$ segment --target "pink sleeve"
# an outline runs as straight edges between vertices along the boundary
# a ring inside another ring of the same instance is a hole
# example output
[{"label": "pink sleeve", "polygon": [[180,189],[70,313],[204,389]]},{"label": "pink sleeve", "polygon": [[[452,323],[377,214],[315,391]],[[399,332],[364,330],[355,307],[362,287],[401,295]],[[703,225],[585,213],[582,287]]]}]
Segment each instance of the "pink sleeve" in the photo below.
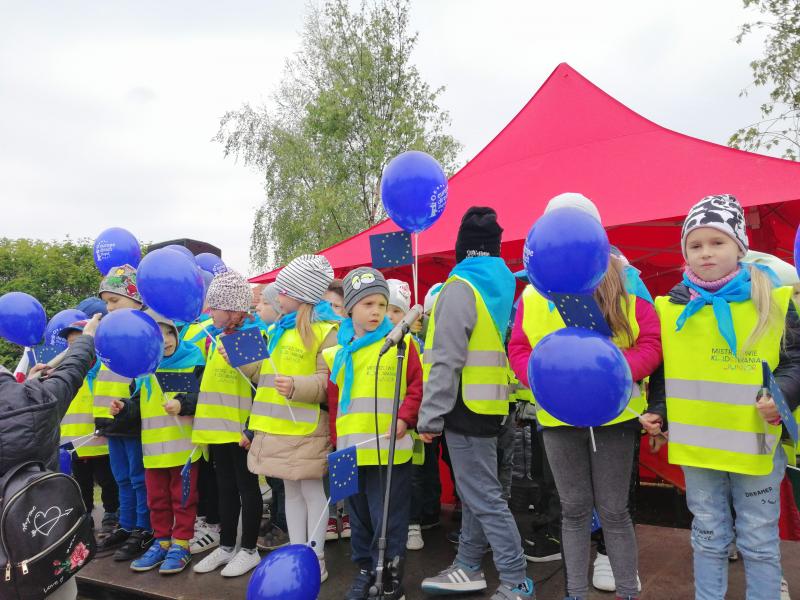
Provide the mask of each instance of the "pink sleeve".
[{"label": "pink sleeve", "polygon": [[528,338],[522,328],[524,304],[521,298],[518,306],[512,331],[508,346],[508,354],[511,367],[519,381],[527,387],[530,387],[527,374],[529,358],[532,350]]},{"label": "pink sleeve", "polygon": [[635,308],[637,321],[640,329],[639,337],[633,347],[623,350],[624,355],[630,367],[634,381],[640,381],[654,372],[662,362],[662,351],[660,335],[660,323],[654,306],[645,300],[635,297],[636,304]]}]

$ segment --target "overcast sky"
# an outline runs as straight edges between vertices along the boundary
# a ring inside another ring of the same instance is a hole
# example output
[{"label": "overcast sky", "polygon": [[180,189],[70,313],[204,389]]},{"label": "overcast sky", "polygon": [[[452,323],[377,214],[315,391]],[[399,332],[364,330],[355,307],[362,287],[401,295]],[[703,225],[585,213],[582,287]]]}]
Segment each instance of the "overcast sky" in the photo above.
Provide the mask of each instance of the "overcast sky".
[{"label": "overcast sky", "polygon": [[[286,57],[297,50],[306,5],[299,1],[103,1],[0,0],[0,237],[55,239],[93,237],[108,226],[124,226],[145,242],[190,236],[219,246],[228,265],[249,274],[248,253],[252,214],[264,196],[261,176],[223,156],[221,146],[211,141],[222,114],[244,102],[265,103],[279,82]],[[412,6],[412,26],[420,32],[415,62],[431,86],[447,86],[440,105],[452,113],[451,133],[463,144],[462,163],[477,153],[519,111],[559,62],[565,61],[617,99],[657,123],[696,137],[724,144],[733,131],[758,119],[763,90],[741,99],[737,93],[751,81],[749,62],[762,53],[758,36],[738,46],[734,40],[739,25],[753,16],[738,0],[698,0],[593,2],[418,0]]]}]

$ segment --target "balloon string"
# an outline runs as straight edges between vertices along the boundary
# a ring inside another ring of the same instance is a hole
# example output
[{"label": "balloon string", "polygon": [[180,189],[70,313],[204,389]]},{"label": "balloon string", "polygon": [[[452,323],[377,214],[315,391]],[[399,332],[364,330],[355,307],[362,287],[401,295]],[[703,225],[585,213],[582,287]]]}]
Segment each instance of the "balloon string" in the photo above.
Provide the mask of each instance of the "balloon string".
[{"label": "balloon string", "polygon": [[[70,441],[73,445],[72,449],[67,451],[71,454],[75,452],[80,448],[87,444],[91,441],[93,437],[98,436],[99,438],[99,429],[89,434],[82,436]],[[77,440],[82,440],[79,444],[75,445],[74,442]]]},{"label": "balloon string", "polygon": [[38,365],[38,361],[35,350],[32,346],[30,349],[33,357],[34,367],[37,363]]},{"label": "balloon string", "polygon": [[317,553],[316,547],[316,542],[312,539],[316,530],[320,527],[325,516],[329,514],[330,497],[328,497],[318,520],[314,528],[308,532],[309,540],[306,544],[310,547],[315,550],[315,553]]},{"label": "balloon string", "polygon": [[412,235],[414,242],[414,262],[412,266],[412,277],[413,277],[415,305],[419,303],[418,298],[419,293],[418,293],[419,253],[419,233],[413,233]]},{"label": "balloon string", "polygon": [[589,431],[592,448],[593,452],[596,453],[597,451],[595,439],[594,434],[593,427],[589,427]]}]

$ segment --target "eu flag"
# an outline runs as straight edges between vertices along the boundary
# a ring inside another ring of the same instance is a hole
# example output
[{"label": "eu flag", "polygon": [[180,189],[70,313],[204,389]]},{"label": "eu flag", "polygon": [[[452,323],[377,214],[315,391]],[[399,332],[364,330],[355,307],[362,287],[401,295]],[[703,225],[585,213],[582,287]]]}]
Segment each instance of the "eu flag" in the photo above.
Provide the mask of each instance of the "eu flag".
[{"label": "eu flag", "polygon": [[385,234],[370,235],[370,243],[372,266],[377,269],[395,267],[414,263],[414,260],[411,239],[411,234],[404,231]]},{"label": "eu flag", "polygon": [[220,338],[224,348],[228,356],[230,365],[235,368],[268,358],[269,354],[266,343],[260,329],[256,328],[252,328],[225,335]]},{"label": "eu flag", "polygon": [[357,493],[359,488],[358,481],[357,451],[355,445],[347,448],[333,452],[328,455],[328,465],[330,488],[330,503],[335,503]]},{"label": "eu flag", "polygon": [[783,425],[794,443],[797,445],[799,434],[797,422],[786,401],[783,394],[776,381],[767,361],[762,361],[763,388],[768,389],[773,399],[780,414]]},{"label": "eu flag", "polygon": [[192,455],[190,455],[181,471],[181,486],[182,492],[181,503],[181,507],[185,508],[191,491],[191,473],[193,466],[192,459]]},{"label": "eu flag", "polygon": [[552,299],[567,327],[580,327],[591,330],[611,338],[613,334],[605,319],[599,306],[591,294],[563,294],[550,292]]},{"label": "eu flag", "polygon": [[163,392],[196,393],[200,391],[200,383],[193,372],[156,372],[155,375],[159,385]]}]

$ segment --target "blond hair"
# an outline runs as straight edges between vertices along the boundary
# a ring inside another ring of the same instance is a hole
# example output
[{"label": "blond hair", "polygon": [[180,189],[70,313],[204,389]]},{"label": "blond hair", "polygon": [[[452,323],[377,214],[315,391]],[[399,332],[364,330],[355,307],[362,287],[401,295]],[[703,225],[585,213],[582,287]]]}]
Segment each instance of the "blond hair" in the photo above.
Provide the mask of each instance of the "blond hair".
[{"label": "blond hair", "polygon": [[296,321],[296,328],[305,347],[309,350],[313,349],[316,341],[316,337],[312,328],[312,322],[314,306],[307,303],[302,303],[297,310]]},{"label": "blond hair", "polygon": [[624,264],[612,256],[606,273],[594,293],[594,297],[611,329],[615,336],[627,338],[628,345],[632,346],[635,341],[633,331],[628,316],[631,301],[624,285],[623,274]]},{"label": "blond hair", "polygon": [[747,266],[750,270],[751,288],[751,298],[757,312],[758,320],[753,330],[742,348],[742,354],[751,348],[773,327],[780,327],[782,332],[786,325],[780,310],[772,295],[773,284],[769,276],[755,266]]}]

